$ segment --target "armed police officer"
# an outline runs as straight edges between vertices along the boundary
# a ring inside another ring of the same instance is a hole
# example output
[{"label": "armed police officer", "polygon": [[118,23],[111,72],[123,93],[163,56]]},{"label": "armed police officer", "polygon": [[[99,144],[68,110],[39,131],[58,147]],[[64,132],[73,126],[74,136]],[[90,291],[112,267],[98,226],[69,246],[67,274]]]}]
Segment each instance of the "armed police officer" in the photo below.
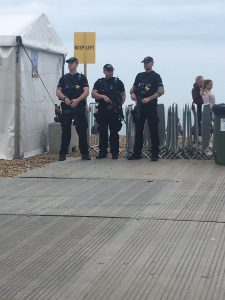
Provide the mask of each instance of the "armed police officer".
[{"label": "armed police officer", "polygon": [[79,137],[79,147],[82,160],[90,160],[88,150],[87,135],[87,131],[88,125],[86,115],[86,98],[89,94],[89,87],[88,82],[85,76],[77,72],[78,62],[78,58],[72,57],[67,60],[69,72],[60,78],[56,92],[56,96],[62,101],[61,105],[62,111],[62,118],[61,122],[62,132],[61,148],[59,154],[59,161],[64,161],[68,152],[68,148],[70,143],[71,137],[71,127],[73,121],[75,126]]},{"label": "armed police officer", "polygon": [[[123,82],[117,78],[113,76],[114,72],[114,67],[110,64],[106,64],[103,68],[103,72],[105,77],[97,80],[94,85],[92,93],[92,97],[95,99],[98,104],[98,111],[95,116],[96,120],[98,124],[99,136],[99,153],[96,158],[98,159],[107,158],[108,138],[110,143],[110,151],[112,155],[112,159],[118,159],[119,151],[119,132],[122,126],[123,114],[122,105],[124,104],[126,96]],[[108,128],[110,132],[109,139],[108,136]]]},{"label": "armed police officer", "polygon": [[148,56],[141,62],[144,63],[145,72],[142,72],[137,75],[133,86],[130,92],[132,100],[136,102],[136,105],[134,110],[135,130],[135,142],[133,152],[133,154],[128,157],[128,160],[134,160],[142,158],[143,138],[143,131],[146,118],[147,119],[150,132],[151,140],[151,161],[158,161],[159,146],[158,127],[157,104],[157,99],[164,94],[164,89],[161,77],[154,71],[152,69],[154,62],[152,57]]}]

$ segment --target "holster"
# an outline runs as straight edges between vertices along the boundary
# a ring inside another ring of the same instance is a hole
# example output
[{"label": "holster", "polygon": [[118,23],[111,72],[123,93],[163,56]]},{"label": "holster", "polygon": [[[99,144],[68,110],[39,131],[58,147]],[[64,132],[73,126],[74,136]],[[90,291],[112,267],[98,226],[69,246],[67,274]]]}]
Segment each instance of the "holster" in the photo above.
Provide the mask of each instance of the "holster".
[{"label": "holster", "polygon": [[56,122],[60,122],[61,124],[62,118],[62,112],[60,108],[56,103],[55,105],[55,114],[54,121]]}]

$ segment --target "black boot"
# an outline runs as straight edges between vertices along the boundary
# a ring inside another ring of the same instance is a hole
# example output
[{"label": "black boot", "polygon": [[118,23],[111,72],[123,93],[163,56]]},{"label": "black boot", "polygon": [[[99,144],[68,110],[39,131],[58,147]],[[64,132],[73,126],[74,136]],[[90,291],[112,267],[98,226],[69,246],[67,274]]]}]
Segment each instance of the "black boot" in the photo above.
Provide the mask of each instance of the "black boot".
[{"label": "black boot", "polygon": [[91,159],[89,155],[90,154],[83,154],[82,156],[81,154],[81,159],[84,160],[91,160]]},{"label": "black boot", "polygon": [[101,153],[99,153],[96,157],[96,159],[100,159],[107,158],[107,154]]},{"label": "black boot", "polygon": [[137,160],[142,159],[142,155],[140,154],[132,153],[131,155],[126,158],[129,160]]},{"label": "black boot", "polygon": [[151,161],[158,161],[158,155],[152,155],[151,157]]},{"label": "black boot", "polygon": [[61,161],[65,161],[66,159],[66,155],[64,155],[60,154],[59,157],[59,159],[57,160]]}]

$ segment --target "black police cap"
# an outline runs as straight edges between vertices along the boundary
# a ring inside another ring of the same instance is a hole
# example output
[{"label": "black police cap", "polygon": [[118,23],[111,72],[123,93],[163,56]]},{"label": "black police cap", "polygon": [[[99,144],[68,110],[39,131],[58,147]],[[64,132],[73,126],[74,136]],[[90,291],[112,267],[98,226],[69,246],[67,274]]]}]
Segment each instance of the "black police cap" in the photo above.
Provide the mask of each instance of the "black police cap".
[{"label": "black police cap", "polygon": [[153,62],[153,58],[149,56],[148,56],[146,57],[145,57],[141,63],[146,63]]},{"label": "black police cap", "polygon": [[108,64],[104,65],[103,69],[105,70],[106,68],[106,70],[113,71],[114,69],[112,65],[111,64]]},{"label": "black police cap", "polygon": [[70,57],[67,61],[66,59],[66,63],[74,63],[74,62],[78,63],[78,59],[75,57]]}]

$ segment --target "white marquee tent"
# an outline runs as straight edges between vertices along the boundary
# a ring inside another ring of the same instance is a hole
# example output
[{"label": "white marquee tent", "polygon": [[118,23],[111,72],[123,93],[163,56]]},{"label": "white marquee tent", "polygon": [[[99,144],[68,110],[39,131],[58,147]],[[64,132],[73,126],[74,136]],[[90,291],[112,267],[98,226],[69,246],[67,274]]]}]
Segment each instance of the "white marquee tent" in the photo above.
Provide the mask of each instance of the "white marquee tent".
[{"label": "white marquee tent", "polygon": [[[18,156],[28,157],[40,153],[47,148],[48,144],[47,139],[47,134],[48,124],[53,121],[54,115],[54,103],[58,101],[55,95],[56,86],[62,72],[66,51],[62,42],[50,24],[45,14],[40,15],[0,15],[0,159],[11,159]],[[37,70],[44,82],[44,86],[36,71]]]}]

